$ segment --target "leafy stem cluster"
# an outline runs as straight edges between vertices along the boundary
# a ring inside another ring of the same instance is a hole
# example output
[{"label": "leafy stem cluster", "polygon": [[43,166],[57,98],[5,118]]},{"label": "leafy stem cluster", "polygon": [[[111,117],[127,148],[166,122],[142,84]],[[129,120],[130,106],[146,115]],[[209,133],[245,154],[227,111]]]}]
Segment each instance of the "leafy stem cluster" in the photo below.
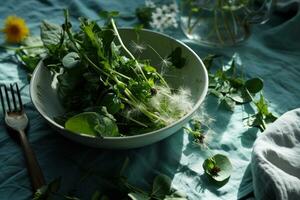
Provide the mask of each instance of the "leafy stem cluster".
[{"label": "leafy stem cluster", "polygon": [[[241,68],[242,64],[238,54],[234,54],[232,58],[227,65],[225,65],[217,69],[214,73],[212,72],[213,60],[219,56],[215,55],[208,55],[204,60],[205,65],[209,72],[209,92],[218,98],[220,104],[224,105],[228,109],[232,111],[234,110],[236,104],[244,104],[253,103],[255,107],[256,113],[244,119],[248,125],[254,127],[258,127],[262,131],[266,130],[266,125],[278,119],[269,111],[267,102],[264,97],[262,92],[264,84],[262,79],[258,78],[245,79],[243,74],[238,72],[238,67]],[[256,94],[260,94],[258,100],[255,99]]]},{"label": "leafy stem cluster", "polygon": [[204,133],[204,129],[201,127],[203,126],[199,120],[195,119],[194,118],[191,122],[191,127],[187,128],[186,126],[185,129],[189,135],[193,138],[194,142],[200,145],[205,147],[205,150],[211,155],[206,159],[205,159],[202,165],[205,174],[215,183],[221,183],[226,182],[229,178],[231,174],[232,168],[231,162],[227,156],[220,154],[215,154],[214,156],[210,148],[206,143],[205,145],[205,139],[206,135]]},{"label": "leafy stem cluster", "polygon": [[[43,21],[41,25],[41,34],[39,41],[35,41],[35,45],[30,45],[16,49],[16,53],[28,68],[31,73],[41,58],[45,66],[55,74],[58,82],[57,93],[66,111],[64,115],[55,117],[55,120],[69,130],[96,136],[121,136],[131,134],[138,134],[163,127],[184,115],[187,111],[175,113],[170,102],[177,91],[170,88],[163,76],[155,67],[150,64],[150,60],[138,60],[125,45],[113,18],[118,14],[114,12],[100,13],[101,16],[105,15],[107,21],[106,25],[100,26],[96,20],[91,20],[83,17],[79,18],[80,26],[75,32],[69,16],[68,10],[64,10],[64,24],[59,25]],[[182,68],[185,64],[185,60],[181,55],[181,48],[175,48],[168,57],[168,66]],[[156,53],[155,49],[148,45]],[[156,101],[156,105],[151,104]]]}]

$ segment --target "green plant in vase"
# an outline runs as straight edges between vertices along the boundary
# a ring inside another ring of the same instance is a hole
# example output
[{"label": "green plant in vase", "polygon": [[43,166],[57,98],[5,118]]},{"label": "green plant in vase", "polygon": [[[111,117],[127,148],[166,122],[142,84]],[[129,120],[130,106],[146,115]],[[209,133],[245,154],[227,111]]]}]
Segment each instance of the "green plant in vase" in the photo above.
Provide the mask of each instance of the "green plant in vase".
[{"label": "green plant in vase", "polygon": [[226,46],[236,44],[241,42],[248,38],[250,34],[250,24],[255,23],[260,23],[265,22],[268,16],[271,0],[182,0],[180,7],[180,15],[181,27],[188,38],[209,46]]}]

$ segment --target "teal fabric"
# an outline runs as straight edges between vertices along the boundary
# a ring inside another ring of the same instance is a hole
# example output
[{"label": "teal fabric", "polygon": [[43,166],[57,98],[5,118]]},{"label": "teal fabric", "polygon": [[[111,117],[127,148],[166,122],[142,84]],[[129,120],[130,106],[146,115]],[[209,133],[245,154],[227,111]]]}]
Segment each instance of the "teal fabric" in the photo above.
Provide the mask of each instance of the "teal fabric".
[{"label": "teal fabric", "polygon": [[[110,184],[101,177],[117,174],[126,156],[130,159],[126,172],[130,182],[140,187],[149,188],[153,177],[159,173],[166,174],[172,178],[172,186],[186,193],[189,199],[238,199],[245,196],[252,191],[252,184],[249,163],[250,165],[252,146],[257,135],[261,134],[257,129],[245,127],[242,122],[242,118],[246,117],[246,112],[253,112],[250,107],[236,106],[233,113],[229,112],[218,106],[216,98],[208,96],[201,110],[216,120],[211,124],[210,143],[213,153],[221,153],[227,155],[231,159],[234,169],[232,175],[227,184],[221,187],[210,184],[203,172],[202,164],[208,153],[192,145],[192,140],[183,131],[179,131],[170,137],[158,143],[138,149],[124,150],[107,150],[90,148],[70,141],[52,130],[36,111],[30,101],[27,76],[23,68],[15,62],[11,52],[0,51],[0,83],[18,82],[22,87],[22,96],[25,103],[25,107],[30,119],[30,128],[28,132],[28,137],[36,154],[47,181],[51,180],[57,177],[62,177],[61,191],[65,192],[72,191],[81,199],[90,199],[91,195],[96,189],[101,190]],[[278,6],[274,11],[271,19],[267,24],[254,27],[252,35],[247,42],[237,47],[223,48],[209,48],[198,45],[186,39],[180,29],[171,32],[170,35],[185,42],[201,57],[209,53],[219,53],[230,58],[235,51],[239,53],[244,64],[244,70],[247,77],[263,77],[265,85],[264,93],[270,104],[271,110],[280,115],[289,110],[300,107],[300,89],[299,84],[300,78],[300,26],[299,1],[278,1]],[[6,16],[15,14],[26,19],[32,34],[38,34],[40,21],[46,19],[54,22],[63,23],[62,8],[69,7],[73,20],[80,16],[87,16],[95,19],[99,10],[120,10],[122,18],[118,21],[120,26],[133,26],[137,21],[134,17],[135,8],[143,3],[143,1],[125,0],[93,1],[76,0],[72,1],[44,0],[32,0],[22,1],[12,0],[1,2],[0,11],[0,25],[2,26]],[[32,194],[29,180],[22,152],[18,145],[8,136],[1,115],[0,130],[0,199],[30,199]],[[80,177],[89,174],[83,181],[79,182]],[[0,41],[4,41],[2,35]]]}]

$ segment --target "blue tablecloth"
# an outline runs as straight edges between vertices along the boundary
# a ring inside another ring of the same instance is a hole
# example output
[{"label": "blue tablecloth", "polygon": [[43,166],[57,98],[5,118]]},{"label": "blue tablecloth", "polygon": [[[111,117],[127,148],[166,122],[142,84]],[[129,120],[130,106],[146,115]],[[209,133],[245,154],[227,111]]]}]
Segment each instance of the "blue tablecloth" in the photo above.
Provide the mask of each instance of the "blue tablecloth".
[{"label": "blue tablecloth", "polygon": [[[39,115],[30,101],[26,71],[9,58],[10,53],[2,50],[0,54],[0,83],[19,82],[22,86],[22,95],[26,104],[25,107],[30,119],[29,139],[36,154],[47,181],[62,176],[62,182],[61,191],[66,192],[76,189],[75,194],[82,199],[89,199],[93,192],[102,188],[110,183],[102,180],[101,176],[118,173],[126,156],[131,160],[126,172],[130,182],[141,187],[147,188],[156,174],[162,173],[172,177],[172,186],[186,193],[190,199],[239,199],[252,191],[252,185],[249,164],[251,156],[252,145],[257,135],[261,133],[255,128],[248,128],[243,125],[242,118],[246,116],[241,105],[236,107],[233,113],[227,111],[217,106],[217,101],[215,97],[208,96],[202,109],[216,121],[211,125],[212,139],[210,145],[214,153],[221,153],[229,156],[232,162],[234,170],[228,183],[222,187],[211,185],[203,174],[202,163],[207,156],[205,152],[193,146],[191,140],[181,131],[158,143],[143,148],[118,151],[94,149],[71,142],[52,130]],[[246,43],[236,47],[215,49],[199,46],[186,39],[180,29],[173,31],[170,35],[188,44],[201,58],[209,53],[220,53],[229,57],[235,52],[239,53],[245,67],[244,71],[247,77],[262,77],[265,84],[264,93],[270,104],[270,109],[279,115],[287,111],[300,106],[300,66],[299,62],[300,54],[300,18],[298,1],[278,1],[278,6],[274,11],[271,19],[267,24],[254,27],[252,35]],[[32,34],[38,34],[40,21],[44,19],[59,23],[63,22],[62,8],[68,7],[73,19],[82,16],[87,16],[95,19],[100,10],[119,10],[122,16],[129,16],[118,21],[121,26],[133,26],[137,21],[134,17],[135,8],[145,2],[130,0],[126,1],[116,0],[105,1],[79,0],[70,1],[46,0],[31,0],[23,1],[11,0],[1,2],[0,11],[0,25],[2,26],[6,16],[15,14],[26,19]],[[0,199],[30,199],[32,194],[29,180],[22,152],[19,147],[6,133],[3,120],[1,118],[0,127]],[[4,41],[1,35],[0,41]],[[81,179],[84,175],[87,179]]]}]

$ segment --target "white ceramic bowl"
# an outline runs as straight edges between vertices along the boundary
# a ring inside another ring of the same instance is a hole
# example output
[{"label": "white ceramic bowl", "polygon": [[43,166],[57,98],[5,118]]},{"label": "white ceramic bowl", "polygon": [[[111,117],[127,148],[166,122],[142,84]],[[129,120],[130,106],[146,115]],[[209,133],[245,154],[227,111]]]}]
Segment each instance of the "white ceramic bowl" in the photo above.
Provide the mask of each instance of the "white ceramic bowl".
[{"label": "white ceramic bowl", "polygon": [[[167,56],[177,47],[181,47],[182,51],[182,55],[186,58],[186,65],[181,69],[173,69],[168,75],[167,82],[174,88],[182,87],[191,89],[192,99],[194,103],[193,109],[179,120],[176,122],[168,126],[158,130],[138,135],[123,137],[106,137],[102,138],[81,134],[76,134],[69,131],[54,121],[53,118],[64,113],[64,109],[59,101],[56,90],[56,85],[57,81],[46,67],[44,66],[42,60],[37,66],[32,76],[30,87],[30,93],[32,101],[38,111],[52,127],[64,136],[75,141],[89,146],[102,148],[121,149],[140,147],[154,143],[167,137],[179,130],[184,125],[189,121],[193,114],[199,107],[206,95],[208,86],[208,76],[204,65],[201,60],[194,51],[181,42],[163,34],[147,30],[142,30],[140,33],[140,42],[151,45],[162,57]],[[119,30],[121,36],[125,45],[130,49],[131,43],[132,41],[136,41],[136,32],[132,29],[128,28],[124,28]],[[152,66],[159,66],[162,60],[149,47],[141,54],[140,58],[150,58]]]}]

